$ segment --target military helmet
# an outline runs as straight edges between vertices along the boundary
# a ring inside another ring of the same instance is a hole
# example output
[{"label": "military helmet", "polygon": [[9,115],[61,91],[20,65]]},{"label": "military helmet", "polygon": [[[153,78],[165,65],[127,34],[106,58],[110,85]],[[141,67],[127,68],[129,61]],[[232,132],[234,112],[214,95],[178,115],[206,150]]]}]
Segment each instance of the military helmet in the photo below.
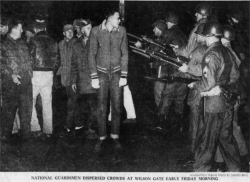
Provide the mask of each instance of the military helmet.
[{"label": "military helmet", "polygon": [[222,32],[223,33],[221,24],[216,21],[212,20],[214,21],[209,21],[206,23],[205,24],[203,28],[203,33],[202,31],[203,36],[209,37],[216,36],[222,36]]},{"label": "military helmet", "polygon": [[201,23],[197,28],[197,30],[195,32],[196,34],[201,35],[203,36],[202,32],[203,34],[203,30],[205,23]]},{"label": "military helmet", "polygon": [[170,12],[168,12],[165,19],[167,21],[165,22],[170,22],[176,24],[178,24],[179,20],[179,16],[177,15],[178,14],[172,11]]},{"label": "military helmet", "polygon": [[212,9],[208,4],[204,3],[200,3],[202,4],[198,4],[195,9],[195,13],[196,12],[202,15],[203,16],[210,16],[212,12]]},{"label": "military helmet", "polygon": [[224,38],[230,41],[233,40],[234,40],[235,36],[235,33],[233,28],[229,25],[225,25],[224,27],[223,25],[223,38]]},{"label": "military helmet", "polygon": [[151,26],[156,27],[162,31],[166,31],[165,30],[167,27],[166,23],[162,20],[159,20],[157,21]]}]

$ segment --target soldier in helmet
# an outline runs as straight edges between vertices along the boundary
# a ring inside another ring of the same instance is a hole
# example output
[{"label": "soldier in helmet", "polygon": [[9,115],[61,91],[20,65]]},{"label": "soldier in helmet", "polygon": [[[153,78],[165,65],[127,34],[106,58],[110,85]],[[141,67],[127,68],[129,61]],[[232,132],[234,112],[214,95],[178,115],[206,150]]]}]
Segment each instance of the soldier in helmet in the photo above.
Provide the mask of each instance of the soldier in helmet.
[{"label": "soldier in helmet", "polygon": [[188,43],[186,47],[181,48],[177,45],[174,45],[175,50],[178,55],[181,55],[187,57],[197,46],[197,39],[195,32],[200,24],[205,23],[208,21],[208,17],[211,15],[212,11],[211,7],[208,4],[204,3],[200,3],[202,4],[198,4],[195,9],[196,15],[195,13],[196,19],[197,22],[196,22],[195,26],[191,32],[189,36]]},{"label": "soldier in helmet", "polygon": [[[240,161],[239,154],[235,140],[233,136],[232,124],[232,107],[219,95],[214,95],[204,97],[204,125],[198,130],[197,141],[195,151],[195,157],[194,170],[197,172],[203,172],[211,170],[217,147],[221,150],[223,158],[229,171],[240,171]],[[209,21],[204,26],[202,34],[206,37],[206,43],[208,47],[202,61],[202,81],[194,82],[188,85],[190,89],[196,89],[200,92],[205,92],[212,89],[218,85],[222,86],[228,84],[232,84],[236,82],[239,77],[239,72],[235,64],[234,58],[229,49],[228,49],[221,44],[220,39],[223,33],[221,25],[215,21]]]},{"label": "soldier in helmet", "polygon": [[[203,104],[200,93],[195,89],[193,89],[189,91],[188,98],[187,102],[190,108],[189,127],[189,140],[191,145],[190,149],[190,153],[183,159],[179,161],[184,164],[190,163],[190,164],[194,162],[194,155],[195,149],[194,151],[196,140],[197,132],[199,127],[202,123],[202,108]],[[185,73],[188,73],[195,76],[200,77],[202,76],[202,71],[201,67],[203,55],[204,55],[207,49],[205,38],[202,34],[204,25],[204,23],[200,24],[195,32],[197,36],[197,47],[192,51],[188,57],[189,57],[190,61],[186,64],[184,63],[178,70]]]},{"label": "soldier in helmet", "polygon": [[[186,84],[180,83],[174,82],[176,83],[166,83],[164,87],[164,89],[161,96],[161,101],[159,105],[159,111],[160,117],[159,121],[164,128],[166,128],[166,125],[171,126],[177,126],[177,129],[181,131],[183,130],[183,122],[184,104],[184,100],[186,97],[187,92],[187,88]],[[177,25],[179,22],[179,16],[174,12],[172,11],[167,14],[166,19],[166,24],[168,28],[165,32],[164,35],[164,43],[167,45],[174,44],[179,46],[180,47],[185,47],[187,44],[187,39],[183,32],[179,29]],[[177,68],[171,65],[167,64],[165,64],[164,75],[169,76],[181,77],[185,77],[185,73],[183,73],[179,72]],[[166,117],[168,116],[170,105],[171,107],[172,103],[175,103],[175,112],[178,116],[178,122],[176,123],[167,122]]]},{"label": "soldier in helmet", "polygon": [[[241,131],[241,129],[238,123],[238,110],[241,104],[241,101],[244,99],[245,95],[244,90],[238,81],[240,92],[240,99],[239,97],[234,105],[233,124],[233,134],[237,142],[238,148],[242,159],[246,159],[247,157],[248,151],[245,140]],[[241,62],[239,58],[238,58],[236,54],[233,50],[231,46],[231,41],[233,41],[235,37],[235,33],[233,29],[230,25],[227,25],[223,27],[223,36],[221,39],[222,44],[229,49],[234,56],[237,66],[239,67]],[[218,150],[217,149],[216,162],[222,163],[223,161],[223,159],[220,151]],[[220,169],[218,170],[222,170],[224,169]],[[245,162],[248,160],[244,161]]]},{"label": "soldier in helmet", "polygon": [[[153,23],[153,31],[156,38],[153,40],[156,42],[164,44],[165,39],[164,38],[164,32],[165,32],[167,28],[166,24],[164,20],[157,20],[157,21]],[[154,93],[156,106],[158,107],[161,100],[161,95],[165,84],[161,82],[155,82],[154,87]],[[160,78],[164,76],[164,71],[165,67],[160,65],[156,63],[153,64],[153,65],[157,70],[158,74],[158,78]],[[155,45],[151,44],[149,47],[150,50],[156,51],[160,51],[160,47],[159,47]],[[142,47],[142,43],[139,41],[137,41],[135,45],[137,47]]]}]

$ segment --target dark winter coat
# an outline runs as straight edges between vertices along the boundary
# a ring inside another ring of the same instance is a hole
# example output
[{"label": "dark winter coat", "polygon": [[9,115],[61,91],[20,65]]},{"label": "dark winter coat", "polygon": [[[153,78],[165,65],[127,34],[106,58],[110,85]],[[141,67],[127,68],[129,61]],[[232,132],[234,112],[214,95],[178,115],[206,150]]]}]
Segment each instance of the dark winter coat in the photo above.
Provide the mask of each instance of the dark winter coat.
[{"label": "dark winter coat", "polygon": [[24,82],[26,78],[28,80],[32,78],[32,72],[31,61],[28,48],[27,43],[21,39],[19,39],[15,40],[8,35],[7,35],[6,39],[1,43],[1,63],[4,59],[4,61],[6,65],[6,69],[5,69],[8,73],[8,74],[10,78],[13,74],[18,75],[21,77],[21,83],[23,79]]},{"label": "dark winter coat", "polygon": [[56,41],[50,37],[46,31],[39,31],[35,36],[31,38],[29,45],[31,59],[33,64],[33,71],[55,71],[59,68],[60,64],[60,60],[58,58],[58,45]]},{"label": "dark winter coat", "polygon": [[63,86],[71,86],[71,69],[72,51],[73,45],[77,39],[73,38],[67,42],[65,39],[59,42],[60,59],[61,63],[58,72],[57,70],[57,75],[61,75],[61,82]]},{"label": "dark winter coat", "polygon": [[89,65],[88,58],[89,46],[90,48],[89,39],[85,45],[83,36],[82,36],[73,44],[72,54],[71,67],[71,78],[72,84],[77,84],[78,89],[80,94],[96,93],[96,92],[95,88],[94,90],[91,84],[91,79]]}]

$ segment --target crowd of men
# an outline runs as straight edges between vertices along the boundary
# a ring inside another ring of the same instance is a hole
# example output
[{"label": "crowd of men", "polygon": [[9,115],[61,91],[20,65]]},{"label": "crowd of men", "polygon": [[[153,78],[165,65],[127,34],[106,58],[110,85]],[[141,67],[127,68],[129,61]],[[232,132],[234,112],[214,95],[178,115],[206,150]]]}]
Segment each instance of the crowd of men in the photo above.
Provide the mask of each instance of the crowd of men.
[{"label": "crowd of men", "polygon": [[[113,140],[115,149],[120,150],[122,146],[119,140],[121,117],[121,104],[123,100],[127,113],[127,118],[126,122],[135,123],[136,116],[131,93],[127,84],[128,66],[128,43],[126,29],[120,25],[120,16],[118,10],[110,10],[106,12],[104,21],[100,25],[93,28],[90,20],[78,19],[71,24],[64,25],[63,30],[64,39],[58,43],[46,32],[46,20],[36,20],[25,28],[27,40],[22,40],[23,23],[15,18],[1,18],[1,141],[8,142],[11,138],[13,130],[14,120],[20,120],[20,135],[23,141],[32,137],[41,137],[50,138],[53,133],[52,106],[52,88],[54,75],[61,75],[61,84],[65,87],[67,95],[67,117],[65,125],[65,132],[70,142],[75,136],[76,131],[86,126],[90,138],[99,137],[93,151],[100,152],[107,137],[107,118],[111,121],[111,129],[110,136]],[[241,159],[247,159],[248,151],[246,143],[238,123],[238,110],[241,105],[248,102],[248,97],[247,83],[243,81],[248,75],[248,55],[246,46],[242,31],[238,24],[242,17],[241,12],[232,12],[228,26],[222,26],[212,14],[212,9],[207,3],[201,3],[195,8],[196,23],[188,39],[178,26],[179,18],[177,13],[173,11],[168,12],[165,20],[158,20],[153,24],[155,37],[154,41],[172,48],[167,54],[173,57],[186,57],[189,61],[184,63],[178,68],[170,64],[157,61],[152,65],[157,71],[157,78],[163,78],[167,76],[186,78],[202,78],[189,84],[178,82],[167,82],[157,81],[154,85],[154,96],[159,118],[156,127],[162,131],[175,125],[183,133],[184,109],[186,98],[190,109],[189,133],[190,143],[190,154],[188,158],[194,161],[194,171],[200,172],[210,171],[214,162],[225,162],[228,172],[240,171]],[[174,123],[168,118],[170,107],[174,103],[178,123]],[[163,49],[155,44],[151,44],[145,49],[160,53]],[[41,127],[37,115],[39,107],[42,111],[43,121]],[[141,49],[146,45],[139,41],[134,46]],[[98,133],[91,127],[96,120],[98,124]],[[237,97],[228,97],[232,93],[237,93]],[[107,110],[111,110],[108,118]],[[78,31],[74,37],[74,30]]]}]

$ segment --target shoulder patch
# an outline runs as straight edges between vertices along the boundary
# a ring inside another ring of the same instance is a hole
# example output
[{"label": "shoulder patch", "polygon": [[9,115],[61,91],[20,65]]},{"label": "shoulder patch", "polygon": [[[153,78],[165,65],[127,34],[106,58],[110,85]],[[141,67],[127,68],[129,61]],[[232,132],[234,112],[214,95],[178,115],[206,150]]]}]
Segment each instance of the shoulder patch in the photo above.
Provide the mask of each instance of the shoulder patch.
[{"label": "shoulder patch", "polygon": [[211,58],[208,56],[205,58],[205,62],[208,63],[209,62]]}]

